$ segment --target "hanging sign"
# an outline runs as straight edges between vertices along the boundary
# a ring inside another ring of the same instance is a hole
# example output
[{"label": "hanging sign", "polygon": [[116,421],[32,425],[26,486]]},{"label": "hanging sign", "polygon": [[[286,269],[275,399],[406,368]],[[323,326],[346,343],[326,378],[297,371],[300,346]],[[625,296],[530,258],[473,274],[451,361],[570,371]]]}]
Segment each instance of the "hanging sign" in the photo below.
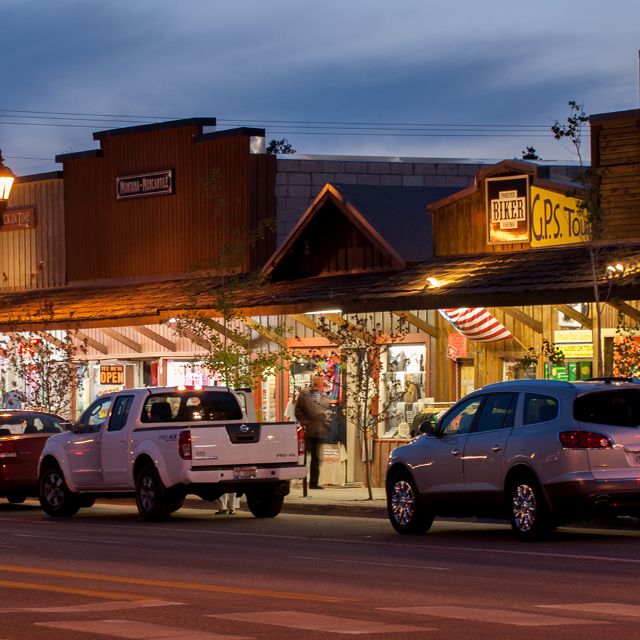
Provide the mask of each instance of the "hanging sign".
[{"label": "hanging sign", "polygon": [[528,176],[513,176],[511,177],[487,178],[486,183],[488,238],[488,244],[504,243],[529,242]]},{"label": "hanging sign", "polygon": [[125,381],[125,372],[124,365],[100,365],[100,385],[124,385]]},{"label": "hanging sign", "polygon": [[456,333],[448,334],[447,353],[447,357],[452,360],[463,359],[467,357],[467,340],[463,335]]},{"label": "hanging sign", "polygon": [[116,177],[116,197],[118,200],[144,196],[165,195],[172,194],[174,189],[173,170],[162,170],[164,171],[121,177]]}]

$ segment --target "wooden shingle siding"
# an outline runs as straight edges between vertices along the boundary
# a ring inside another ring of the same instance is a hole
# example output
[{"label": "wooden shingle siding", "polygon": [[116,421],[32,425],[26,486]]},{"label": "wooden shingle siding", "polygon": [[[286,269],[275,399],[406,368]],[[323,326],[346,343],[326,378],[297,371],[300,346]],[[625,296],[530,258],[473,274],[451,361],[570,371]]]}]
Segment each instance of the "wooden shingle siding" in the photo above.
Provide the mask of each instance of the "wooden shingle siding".
[{"label": "wooden shingle siding", "polygon": [[592,117],[591,126],[592,161],[601,197],[601,204],[607,218],[607,222],[604,236],[605,240],[640,240],[640,110],[599,115]]},{"label": "wooden shingle siding", "polygon": [[487,231],[486,210],[484,188],[466,198],[460,199],[438,209],[433,216],[433,231],[434,255],[438,256],[467,255],[485,253],[494,253],[529,248],[529,243],[487,244]]},{"label": "wooden shingle siding", "polygon": [[35,208],[36,224],[35,228],[0,232],[0,290],[13,290],[57,287],[65,285],[64,255],[65,251],[63,193],[63,182],[61,178],[31,180],[24,178],[14,184],[9,203],[9,208],[26,208],[31,207]]}]

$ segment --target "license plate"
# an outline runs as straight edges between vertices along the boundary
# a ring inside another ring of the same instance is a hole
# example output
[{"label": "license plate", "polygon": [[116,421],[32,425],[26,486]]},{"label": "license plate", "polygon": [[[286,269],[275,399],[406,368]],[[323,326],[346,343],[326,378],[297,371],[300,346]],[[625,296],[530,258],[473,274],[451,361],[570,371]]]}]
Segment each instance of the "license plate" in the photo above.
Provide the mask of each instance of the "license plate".
[{"label": "license plate", "polygon": [[248,479],[252,479],[256,478],[257,474],[257,467],[234,467],[234,479],[241,480]]}]

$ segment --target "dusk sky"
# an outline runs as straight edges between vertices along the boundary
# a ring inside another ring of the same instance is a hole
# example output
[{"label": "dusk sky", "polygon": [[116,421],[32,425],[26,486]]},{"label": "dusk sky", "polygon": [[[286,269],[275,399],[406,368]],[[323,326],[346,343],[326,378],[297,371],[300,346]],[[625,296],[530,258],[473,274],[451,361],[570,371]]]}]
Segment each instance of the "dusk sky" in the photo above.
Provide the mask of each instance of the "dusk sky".
[{"label": "dusk sky", "polygon": [[[639,108],[640,1],[636,0],[505,2],[409,0],[327,0],[312,3],[305,0],[103,0],[2,0],[3,90],[0,106],[0,145],[7,164],[20,176],[61,169],[54,155],[95,148],[94,131],[188,117],[217,117],[220,129],[243,125],[266,128],[266,140],[286,138],[300,154],[502,159],[520,157],[524,147],[533,146],[544,160],[576,160],[571,146],[554,141],[549,129],[555,120],[566,120],[569,99],[582,103],[587,114]],[[583,146],[588,150],[588,128]]]}]

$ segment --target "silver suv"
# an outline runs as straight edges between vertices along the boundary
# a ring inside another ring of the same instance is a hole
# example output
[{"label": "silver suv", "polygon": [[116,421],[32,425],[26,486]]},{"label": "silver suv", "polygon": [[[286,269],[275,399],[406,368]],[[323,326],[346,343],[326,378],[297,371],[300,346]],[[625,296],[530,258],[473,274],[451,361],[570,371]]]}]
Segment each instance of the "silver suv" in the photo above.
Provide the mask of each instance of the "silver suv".
[{"label": "silver suv", "polygon": [[386,482],[388,516],[394,528],[402,534],[425,533],[436,515],[508,517],[517,536],[524,540],[537,539],[552,532],[560,522],[588,517],[596,512],[640,515],[640,379],[605,378],[582,382],[569,382],[545,380],[521,380],[491,384],[466,396],[440,417],[435,425],[426,425],[412,442],[392,450],[387,467]]}]

